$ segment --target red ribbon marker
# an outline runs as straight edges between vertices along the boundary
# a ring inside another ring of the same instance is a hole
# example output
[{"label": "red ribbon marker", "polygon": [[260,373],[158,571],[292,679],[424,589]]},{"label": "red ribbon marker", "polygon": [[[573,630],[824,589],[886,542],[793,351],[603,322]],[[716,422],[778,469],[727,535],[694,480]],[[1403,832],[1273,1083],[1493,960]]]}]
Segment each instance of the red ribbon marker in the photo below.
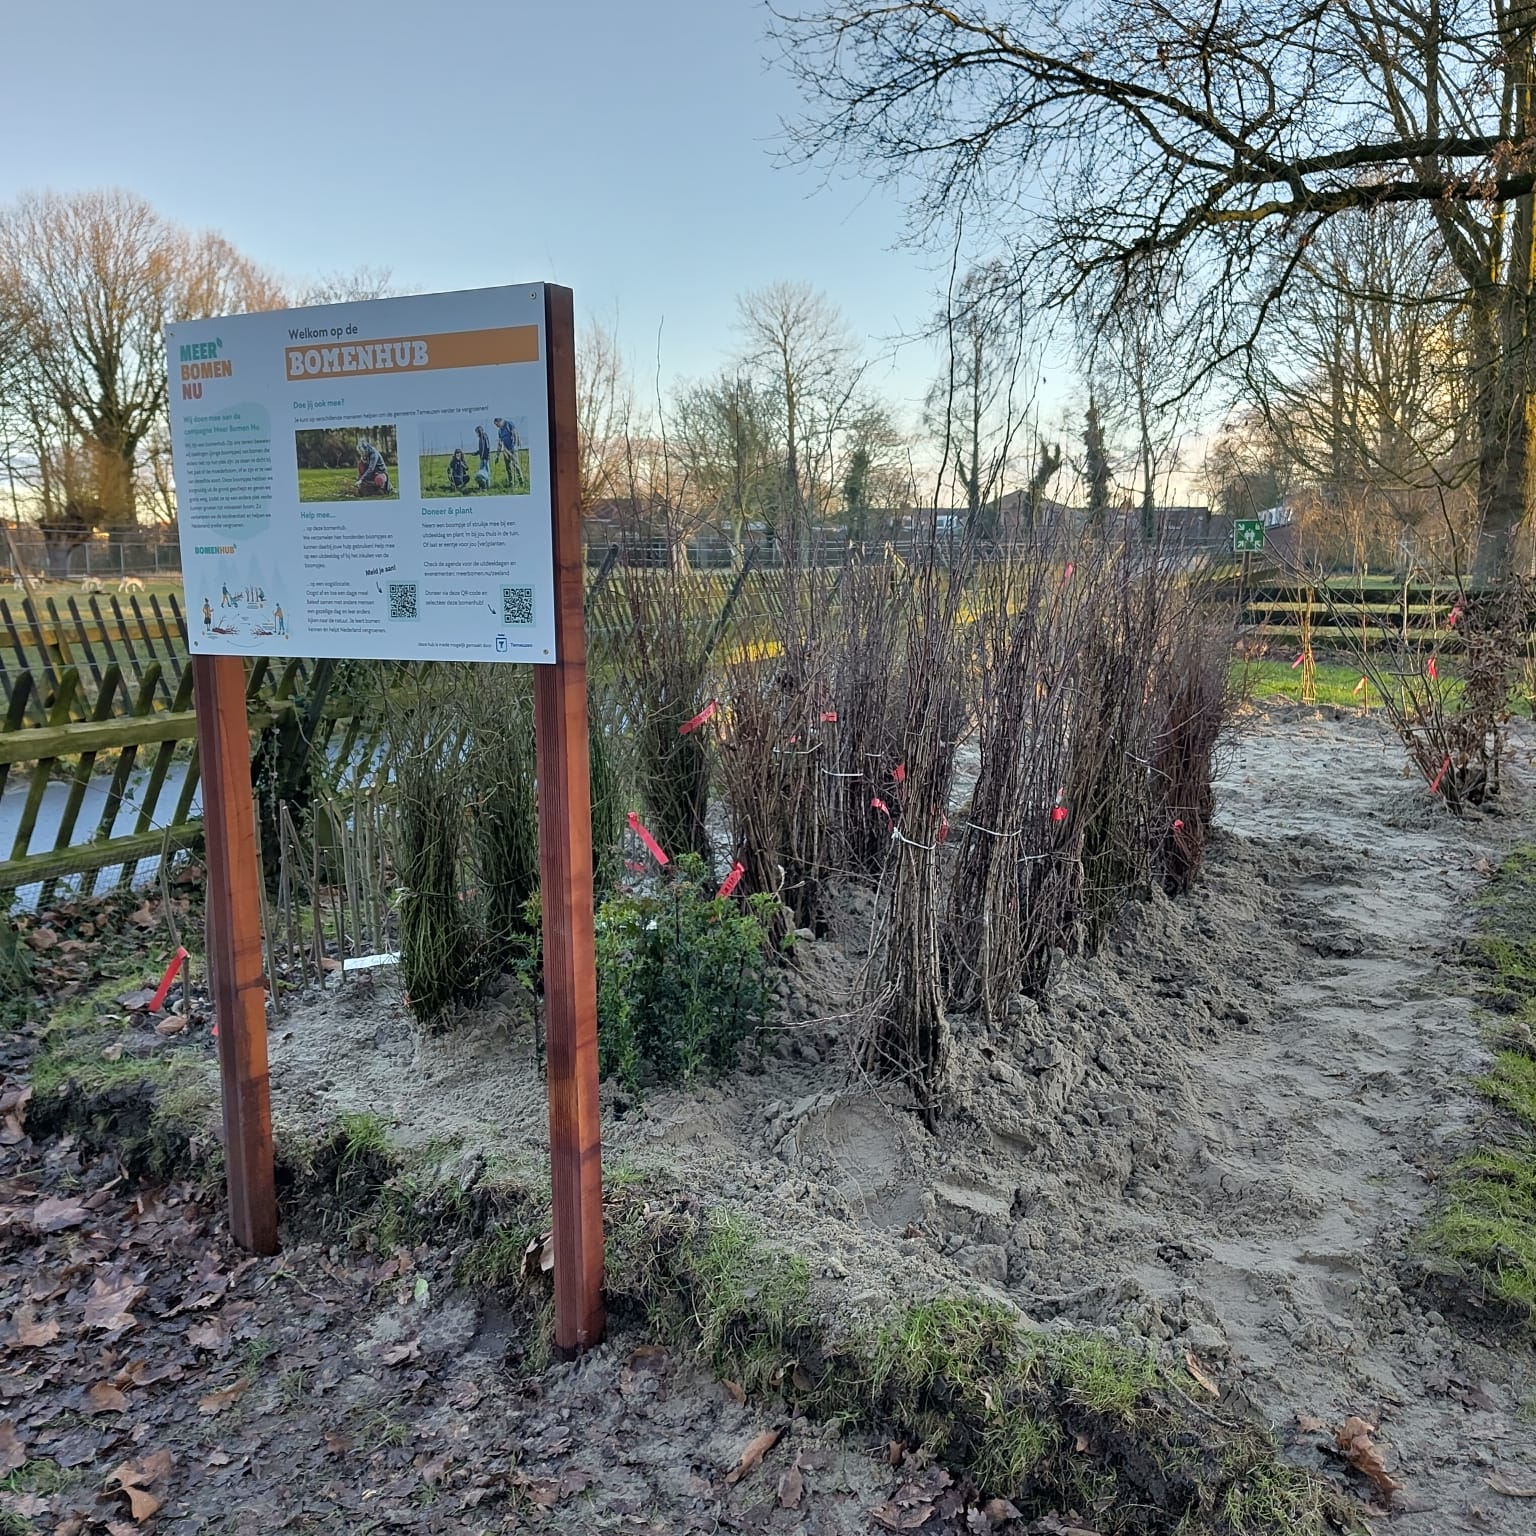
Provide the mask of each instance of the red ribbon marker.
[{"label": "red ribbon marker", "polygon": [[1431,655],[1426,664],[1426,672],[1429,679],[1433,681],[1437,679],[1438,676],[1435,657]]},{"label": "red ribbon marker", "polygon": [[718,706],[717,701],[711,700],[703,710],[679,727],[679,735],[686,735],[697,729],[709,720],[716,713]]},{"label": "red ribbon marker", "polygon": [[1367,678],[1363,675],[1352,691],[1352,695],[1359,695],[1367,685]]},{"label": "red ribbon marker", "polygon": [[1058,805],[1051,810],[1051,821],[1058,824],[1066,821],[1069,814],[1068,809],[1063,805]]},{"label": "red ribbon marker", "polygon": [[632,811],[628,815],[627,819],[629,827],[640,839],[660,866],[665,867],[669,862],[668,857],[654,837],[641,822],[637,813]]},{"label": "red ribbon marker", "polygon": [[743,864],[739,861],[734,863],[732,868],[721,884],[717,893],[718,898],[726,898],[732,895],[740,884],[745,872]]},{"label": "red ribbon marker", "polygon": [[819,717],[820,723],[835,723],[839,720],[836,710],[830,711],[822,711]]},{"label": "red ribbon marker", "polygon": [[887,821],[891,821],[891,816],[889,810],[885,802],[880,797],[872,797],[870,803],[872,808],[876,809],[886,816]]},{"label": "red ribbon marker", "polygon": [[1065,566],[1061,583],[1063,587],[1072,579],[1075,569],[1074,563],[1069,561]]},{"label": "red ribbon marker", "polygon": [[149,1004],[149,1012],[157,1012],[161,1010],[171,986],[183,963],[188,958],[188,951],[183,947],[179,947],[166,969],[160,983]]},{"label": "red ribbon marker", "polygon": [[941,820],[938,832],[938,842],[942,844],[947,842],[950,830],[950,826],[946,815],[941,815]]},{"label": "red ribbon marker", "polygon": [[1290,669],[1294,670],[1303,664],[1305,657],[1305,652],[1298,654]]},{"label": "red ribbon marker", "polygon": [[1173,830],[1176,832],[1183,831],[1185,824],[1182,819],[1175,819],[1173,823]]},{"label": "red ribbon marker", "polygon": [[1430,794],[1438,794],[1443,779],[1451,767],[1451,758],[1447,756],[1441,766],[1430,785]]},{"label": "red ribbon marker", "polygon": [[894,768],[893,777],[896,784],[900,785],[904,783],[906,776],[906,769],[904,763],[900,763]]},{"label": "red ribbon marker", "polygon": [[1447,619],[1447,628],[1454,628],[1459,619],[1462,615],[1463,611],[1462,605],[1458,602],[1453,608]]}]

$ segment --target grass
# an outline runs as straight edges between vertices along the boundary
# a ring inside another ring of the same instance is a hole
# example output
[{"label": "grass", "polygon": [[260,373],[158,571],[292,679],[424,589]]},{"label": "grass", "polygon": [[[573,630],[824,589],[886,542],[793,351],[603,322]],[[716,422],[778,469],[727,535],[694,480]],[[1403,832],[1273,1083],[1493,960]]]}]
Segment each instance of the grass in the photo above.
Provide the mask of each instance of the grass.
[{"label": "grass", "polygon": [[391,462],[388,466],[391,488],[386,494],[360,496],[355,489],[357,475],[355,469],[348,467],[337,469],[297,469],[299,496],[299,502],[376,501],[399,500],[398,466]]},{"label": "grass", "polygon": [[1536,1332],[1536,847],[1527,846],[1510,853],[1477,903],[1479,931],[1470,947],[1470,957],[1482,973],[1484,999],[1495,1013],[1491,1033],[1497,1050],[1491,1068],[1474,1083],[1490,1112],[1478,1146],[1455,1165],[1445,1181],[1440,1208],[1428,1231],[1429,1246],[1485,1291],[1509,1307]]},{"label": "grass", "polygon": [[489,490],[481,488],[473,479],[479,465],[478,458],[466,449],[466,458],[471,479],[464,489],[454,489],[449,478],[450,453],[420,455],[419,461],[419,492],[423,499],[478,497],[528,494],[530,487],[529,451],[525,448],[517,450],[513,485],[507,486],[504,463],[498,453],[491,461],[492,484]]},{"label": "grass", "polygon": [[[1303,687],[1303,670],[1284,661],[1254,660],[1246,662],[1239,660],[1233,663],[1233,684],[1244,689],[1247,698],[1258,700],[1280,697],[1301,703]],[[1379,692],[1368,681],[1361,688],[1361,673],[1352,666],[1319,661],[1315,668],[1315,701],[1317,705],[1359,709],[1368,701],[1371,708],[1379,707],[1382,701]]]}]

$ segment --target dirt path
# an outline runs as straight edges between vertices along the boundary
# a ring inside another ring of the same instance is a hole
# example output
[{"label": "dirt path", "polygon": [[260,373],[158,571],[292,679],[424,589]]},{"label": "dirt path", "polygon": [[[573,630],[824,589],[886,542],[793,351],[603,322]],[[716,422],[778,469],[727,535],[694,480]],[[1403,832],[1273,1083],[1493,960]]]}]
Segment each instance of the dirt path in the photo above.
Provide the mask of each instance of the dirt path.
[{"label": "dirt path", "polygon": [[[811,1260],[822,1303],[842,1319],[899,1298],[967,1286],[1004,1297],[1042,1325],[1095,1324],[1149,1337],[1219,1380],[1228,1399],[1253,1403],[1307,1464],[1339,1476],[1339,1462],[1321,1449],[1350,1413],[1379,1424],[1387,1463],[1405,1485],[1392,1527],[1410,1534],[1530,1531],[1533,1505],[1495,1493],[1488,1475],[1536,1487],[1536,1377],[1529,1348],[1467,1311],[1442,1317],[1414,1245],[1439,1175],[1478,1113],[1468,1081],[1485,1059],[1467,974],[1450,962],[1487,869],[1523,831],[1519,816],[1450,821],[1400,769],[1401,757],[1379,722],[1290,710],[1243,720],[1219,789],[1222,829],[1192,897],[1137,905],[1101,957],[1064,965],[1045,1011],[1023,1002],[1005,1035],[956,1020],[955,1087],[940,1135],[928,1137],[900,1103],[848,1079],[842,1040],[849,988],[869,919],[868,902],[852,897],[845,934],[806,948],[786,1000],[793,1019],[760,1069],[692,1094],[656,1094],[642,1106],[606,1099],[605,1155],[732,1209]],[[509,1011],[448,1042],[417,1043],[396,1000],[356,991],[294,1015],[274,1038],[274,1096],[280,1115],[317,1125],[341,1110],[374,1109],[395,1117],[402,1140],[447,1136],[516,1170],[542,1167],[540,1092],[524,1030]],[[1513,804],[1536,774],[1517,771]]]}]

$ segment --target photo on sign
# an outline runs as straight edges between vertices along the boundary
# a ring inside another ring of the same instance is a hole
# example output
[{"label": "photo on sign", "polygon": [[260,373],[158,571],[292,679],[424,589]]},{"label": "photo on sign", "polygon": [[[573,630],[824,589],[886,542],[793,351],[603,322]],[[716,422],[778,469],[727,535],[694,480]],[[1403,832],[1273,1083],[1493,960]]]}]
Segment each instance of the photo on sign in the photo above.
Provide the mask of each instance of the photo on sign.
[{"label": "photo on sign", "polygon": [[334,426],[321,429],[301,429],[294,432],[299,502],[342,502],[363,499],[399,500],[397,431],[393,423]]},{"label": "photo on sign", "polygon": [[527,418],[492,414],[479,418],[466,416],[426,429],[419,464],[420,495],[427,499],[455,498],[478,495],[528,495],[531,489]]}]

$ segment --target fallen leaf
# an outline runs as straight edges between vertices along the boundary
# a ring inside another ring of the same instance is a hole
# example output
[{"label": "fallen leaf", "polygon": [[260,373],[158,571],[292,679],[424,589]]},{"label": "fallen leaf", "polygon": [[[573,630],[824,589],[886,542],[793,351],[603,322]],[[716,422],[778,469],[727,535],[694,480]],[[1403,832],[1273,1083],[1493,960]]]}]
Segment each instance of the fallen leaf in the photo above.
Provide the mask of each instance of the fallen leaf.
[{"label": "fallen leaf", "polygon": [[728,1396],[739,1405],[744,1405],[746,1401],[746,1394],[743,1388],[735,1382],[727,1379],[722,1379],[720,1384]]},{"label": "fallen leaf", "polygon": [[79,1201],[46,1197],[38,1202],[32,1213],[33,1226],[40,1233],[52,1233],[83,1224],[87,1219],[88,1213]]},{"label": "fallen leaf", "polygon": [[742,1452],[737,1465],[726,1477],[727,1484],[733,1485],[758,1465],[766,1453],[776,1445],[783,1433],[783,1425],[761,1432],[751,1440]]},{"label": "fallen leaf", "polygon": [[24,1444],[17,1436],[13,1420],[0,1421],[0,1475],[6,1475],[24,1465],[28,1458]]},{"label": "fallen leaf", "polygon": [[94,1384],[88,1391],[89,1413],[122,1412],[128,1408],[128,1400],[122,1391],[108,1382]]},{"label": "fallen leaf", "polygon": [[16,1333],[15,1343],[18,1347],[33,1348],[46,1346],[57,1339],[60,1331],[59,1324],[52,1320],[38,1321],[35,1307],[29,1303],[18,1308],[11,1321]]},{"label": "fallen leaf", "polygon": [[934,1515],[934,1507],[930,1502],[904,1507],[892,1499],[870,1510],[871,1517],[886,1529],[896,1531],[908,1531],[917,1529]]},{"label": "fallen leaf", "polygon": [[420,1357],[420,1342],[419,1338],[390,1345],[381,1352],[380,1359],[385,1366],[394,1366]]},{"label": "fallen leaf", "polygon": [[900,1441],[892,1440],[887,1443],[887,1458],[890,1466],[897,1467],[901,1465],[905,1455],[905,1448]]},{"label": "fallen leaf", "polygon": [[1302,1414],[1298,1412],[1295,1417],[1297,1426],[1300,1432],[1304,1434],[1314,1434],[1323,1432],[1326,1426],[1323,1420],[1307,1415]]},{"label": "fallen leaf", "polygon": [[240,1400],[249,1388],[249,1382],[240,1380],[227,1387],[204,1395],[198,1399],[198,1410],[201,1415],[208,1416],[216,1415]]},{"label": "fallen leaf", "polygon": [[530,1279],[537,1273],[547,1273],[552,1271],[554,1266],[553,1235],[551,1231],[530,1240],[525,1250],[521,1270],[523,1279]]},{"label": "fallen leaf", "polygon": [[205,1467],[221,1467],[229,1465],[232,1459],[230,1455],[220,1448],[214,1448],[205,1459]]},{"label": "fallen leaf", "polygon": [[541,1509],[547,1510],[553,1508],[561,1496],[561,1490],[558,1482],[546,1479],[528,1481],[522,1485],[524,1493],[534,1505]]},{"label": "fallen leaf", "polygon": [[1371,1438],[1376,1432],[1376,1427],[1358,1416],[1349,1416],[1336,1434],[1335,1443],[1347,1462],[1370,1481],[1389,1504],[1393,1493],[1403,1485],[1388,1474],[1379,1453],[1372,1444]]},{"label": "fallen leaf", "polygon": [[227,1341],[227,1333],[222,1323],[215,1318],[188,1327],[185,1334],[186,1341],[191,1347],[210,1350],[220,1350]]},{"label": "fallen leaf", "polygon": [[779,1480],[777,1492],[779,1507],[794,1510],[799,1509],[804,1491],[804,1480],[797,1464],[784,1473]]},{"label": "fallen leaf", "polygon": [[1087,1453],[1090,1448],[1090,1441],[1088,1436],[1080,1432],[1075,1435],[1075,1449],[1076,1453],[1081,1454]]},{"label": "fallen leaf", "polygon": [[631,1351],[627,1359],[628,1368],[635,1372],[649,1372],[657,1375],[664,1373],[669,1362],[668,1352],[663,1348],[655,1345],[641,1345]]},{"label": "fallen leaf", "polygon": [[57,934],[51,928],[41,927],[30,930],[26,937],[26,942],[34,951],[43,952],[54,948],[59,942]]},{"label": "fallen leaf", "polygon": [[155,1033],[162,1038],[182,1034],[185,1030],[188,1022],[186,1015],[171,1015],[155,1025]]},{"label": "fallen leaf", "polygon": [[996,1497],[986,1502],[982,1507],[982,1512],[993,1528],[1010,1520],[1022,1519],[1021,1511],[1005,1498]]},{"label": "fallen leaf", "polygon": [[125,1461],[109,1474],[106,1481],[109,1485],[115,1481],[119,1489],[128,1499],[133,1520],[141,1524],[151,1518],[161,1506],[161,1500],[144,1486],[168,1475],[173,1459],[168,1451],[160,1451],[144,1459],[138,1466]]},{"label": "fallen leaf", "polygon": [[120,995],[116,1000],[118,1005],[131,1012],[136,1012],[145,1010],[153,999],[157,989],[153,987],[145,987]]},{"label": "fallen leaf", "polygon": [[351,1441],[347,1435],[333,1431],[325,1434],[325,1442],[328,1455],[339,1457],[349,1454],[351,1448]]},{"label": "fallen leaf", "polygon": [[1220,1388],[1202,1369],[1193,1351],[1186,1350],[1185,1357],[1186,1367],[1190,1375],[1201,1388],[1209,1395],[1213,1397],[1220,1397]]},{"label": "fallen leaf", "polygon": [[1490,1474],[1487,1480],[1490,1487],[1496,1492],[1507,1497],[1523,1499],[1536,1497],[1536,1486],[1524,1487],[1515,1485],[1498,1474]]},{"label": "fallen leaf", "polygon": [[160,920],[159,916],[151,907],[148,902],[146,902],[128,915],[128,921],[142,928],[151,928],[157,926]]},{"label": "fallen leaf", "polygon": [[104,1279],[98,1277],[85,1304],[84,1323],[86,1327],[112,1330],[135,1325],[136,1321],[128,1310],[145,1295],[145,1286],[127,1282],[114,1286]]}]

